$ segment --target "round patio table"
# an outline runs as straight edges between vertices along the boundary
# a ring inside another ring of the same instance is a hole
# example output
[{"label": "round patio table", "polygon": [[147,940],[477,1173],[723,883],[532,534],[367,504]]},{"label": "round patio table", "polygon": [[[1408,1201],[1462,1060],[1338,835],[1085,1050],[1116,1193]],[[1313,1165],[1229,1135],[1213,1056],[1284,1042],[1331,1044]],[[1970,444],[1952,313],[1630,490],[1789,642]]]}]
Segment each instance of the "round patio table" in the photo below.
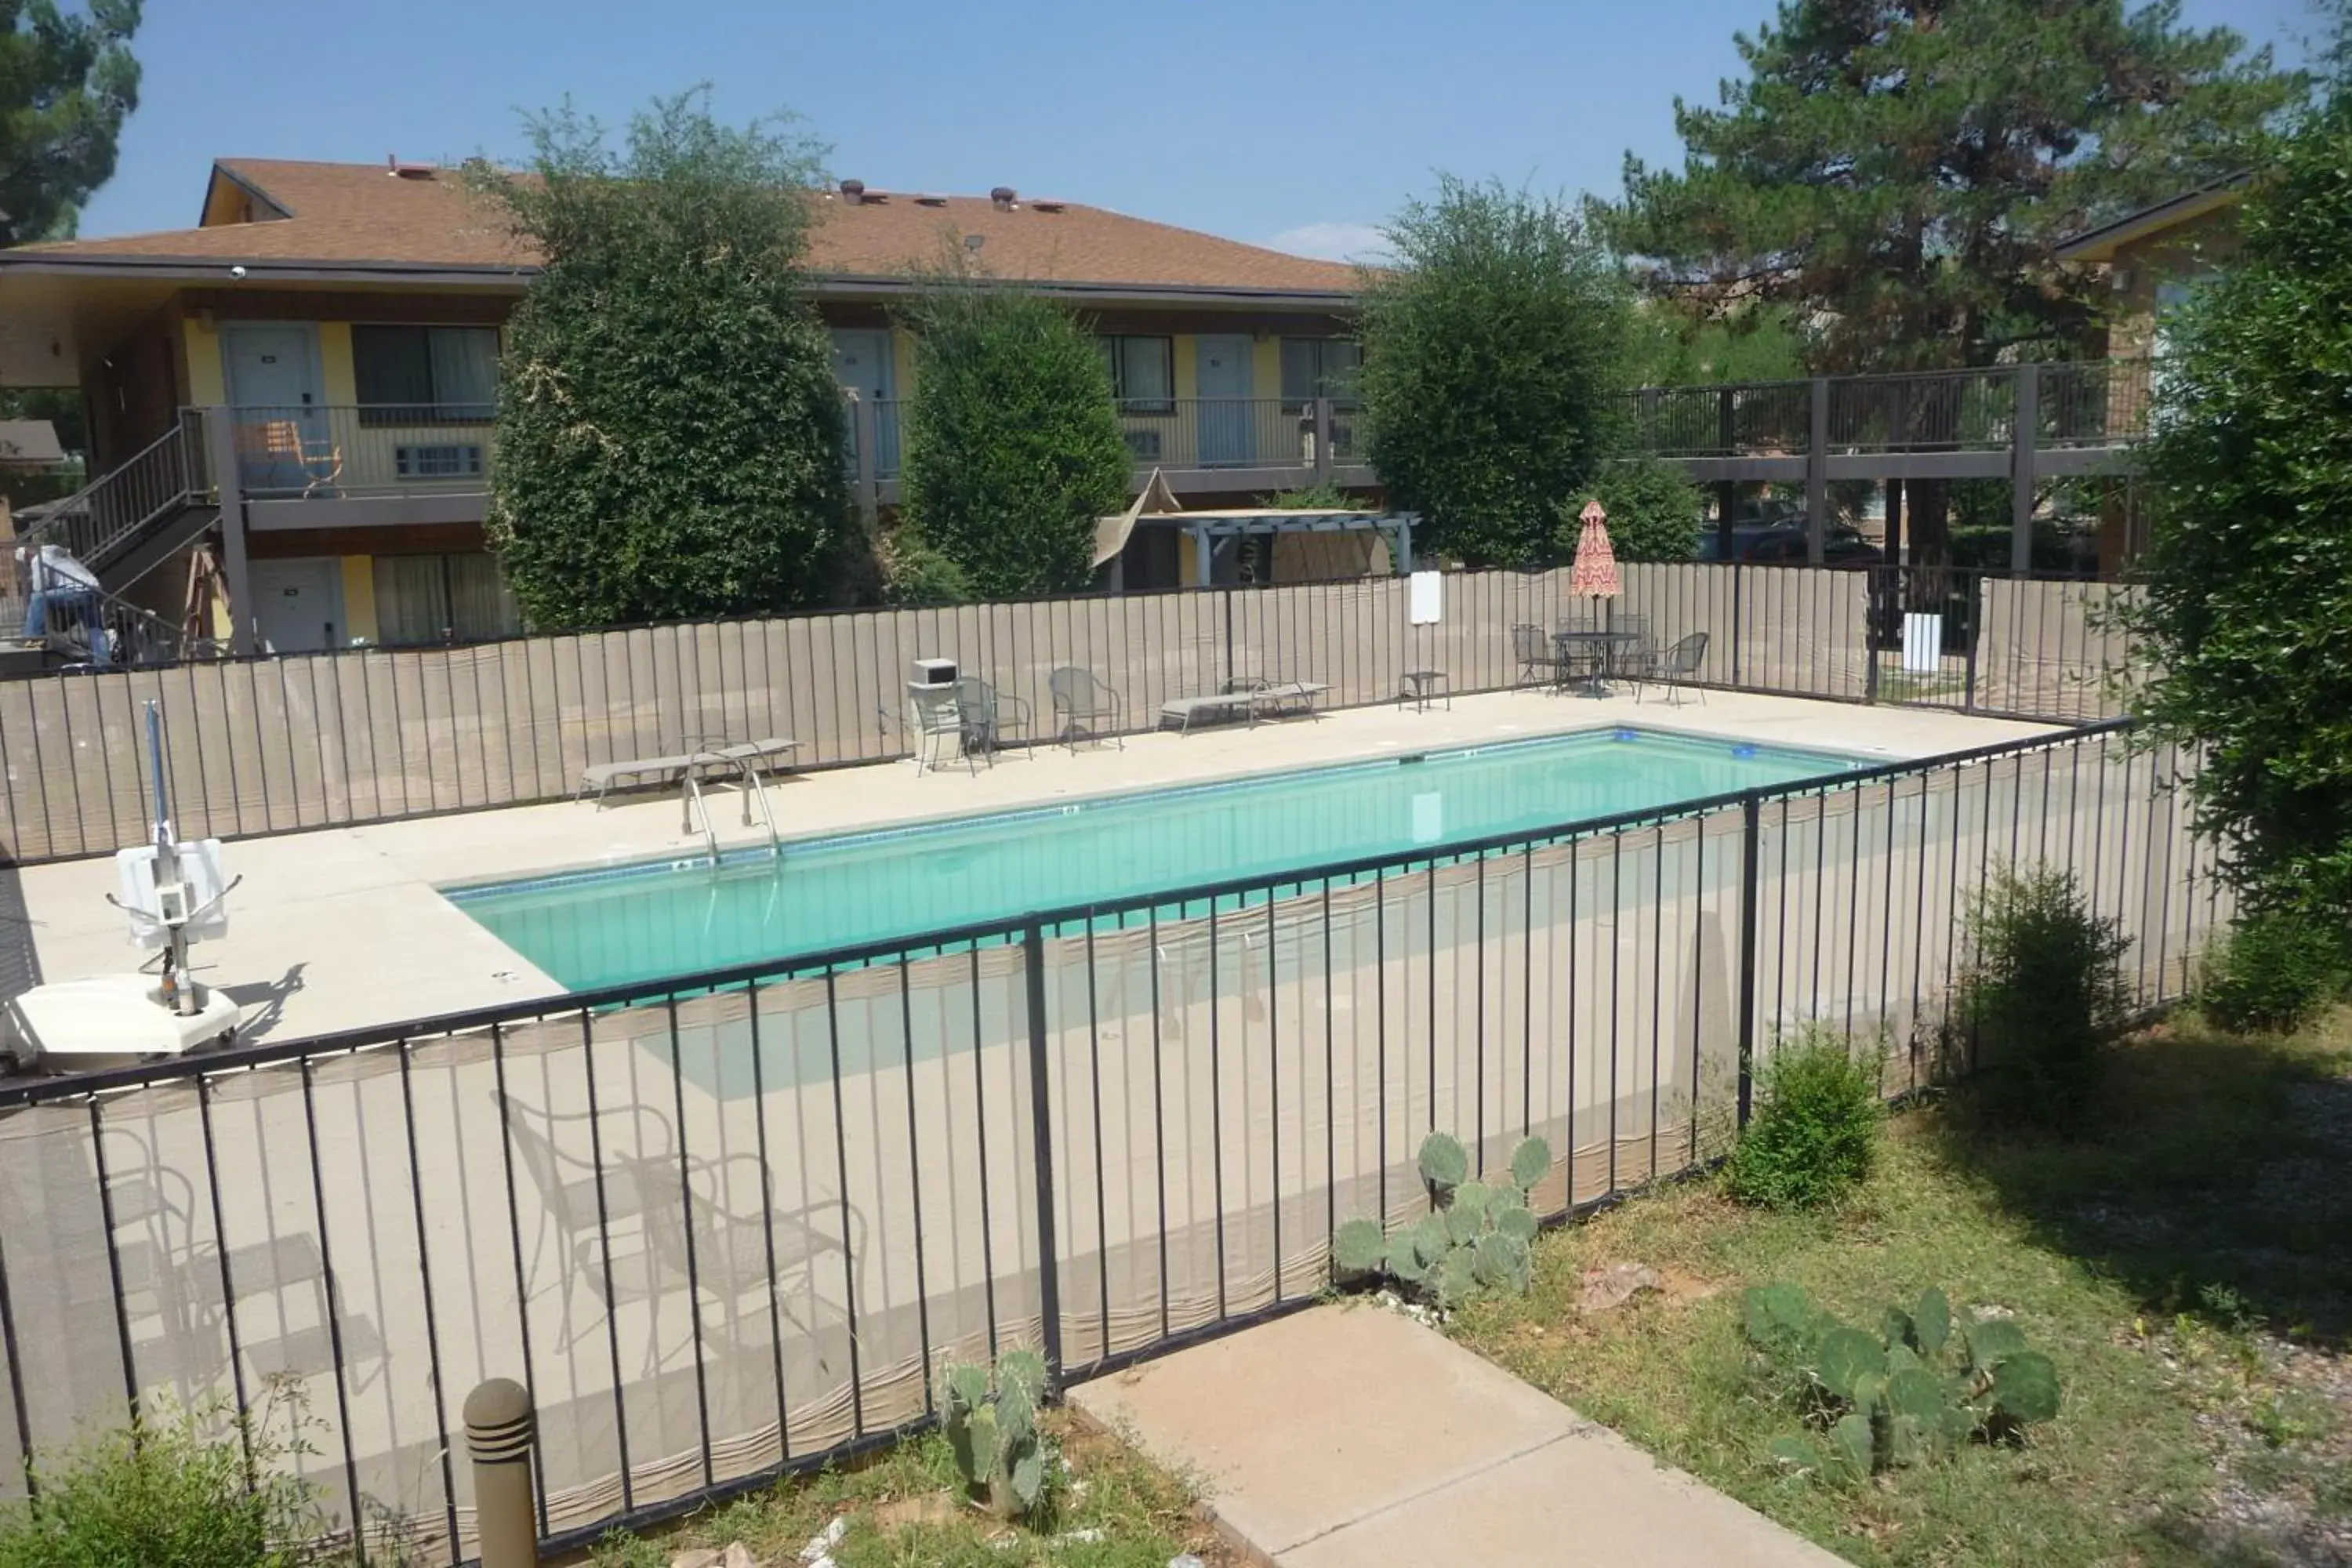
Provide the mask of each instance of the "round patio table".
[{"label": "round patio table", "polygon": [[1580,680],[1588,695],[1608,696],[1607,682],[1615,675],[1618,654],[1640,641],[1638,633],[1628,631],[1573,629],[1555,632],[1554,640],[1559,660],[1559,686],[1563,689]]}]

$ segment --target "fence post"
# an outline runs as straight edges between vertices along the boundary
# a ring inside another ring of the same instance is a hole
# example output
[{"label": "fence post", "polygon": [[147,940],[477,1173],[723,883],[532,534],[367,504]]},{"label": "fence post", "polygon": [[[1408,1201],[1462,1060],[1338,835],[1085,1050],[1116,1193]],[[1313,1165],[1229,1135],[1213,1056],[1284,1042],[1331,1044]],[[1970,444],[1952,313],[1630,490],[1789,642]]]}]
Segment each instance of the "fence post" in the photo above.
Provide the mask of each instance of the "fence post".
[{"label": "fence post", "polygon": [[1034,1159],[1036,1184],[1041,1324],[1049,1392],[1059,1393],[1064,1371],[1055,1207],[1048,1045],[1045,1014],[1046,993],[1042,925],[1033,922],[1023,932],[1030,1051]]},{"label": "fence post", "polygon": [[1731,683],[1736,689],[1741,685],[1741,647],[1744,639],[1742,587],[1744,580],[1743,564],[1735,559],[1731,561],[1732,577],[1731,644]]},{"label": "fence post", "polygon": [[223,547],[221,566],[230,622],[230,652],[236,656],[250,655],[254,650],[255,624],[247,553],[246,518],[234,424],[229,408],[211,405],[203,410],[210,464],[219,507]]},{"label": "fence post", "polygon": [[2015,366],[2015,400],[2012,437],[2012,510],[2010,562],[2011,574],[2021,576],[2031,574],[2035,479],[2035,450],[2039,423],[2039,367],[2031,362]]},{"label": "fence post", "polygon": [[1742,890],[1741,894],[1739,1018],[1738,1024],[1738,1126],[1748,1127],[1752,1110],[1756,1012],[1758,998],[1757,950],[1758,942],[1760,849],[1760,796],[1752,791],[1743,798]]},{"label": "fence post", "polygon": [[534,1417],[529,1391],[510,1379],[494,1378],[478,1384],[466,1398],[462,1413],[474,1481],[480,1568],[537,1568],[539,1561],[532,1489],[531,1452],[534,1441]]},{"label": "fence post", "polygon": [[1332,452],[1332,400],[1327,396],[1318,396],[1313,402],[1315,473],[1318,480],[1328,480],[1332,477],[1335,462]]},{"label": "fence post", "polygon": [[1811,384],[1810,430],[1807,460],[1807,562],[1817,566],[1825,561],[1828,498],[1827,467],[1830,434],[1830,381],[1824,377],[1815,377]]},{"label": "fence post", "polygon": [[1968,574],[1964,579],[1968,584],[1968,619],[1965,647],[1964,711],[1974,711],[1976,704],[1978,650],[1985,603],[1983,573]]}]

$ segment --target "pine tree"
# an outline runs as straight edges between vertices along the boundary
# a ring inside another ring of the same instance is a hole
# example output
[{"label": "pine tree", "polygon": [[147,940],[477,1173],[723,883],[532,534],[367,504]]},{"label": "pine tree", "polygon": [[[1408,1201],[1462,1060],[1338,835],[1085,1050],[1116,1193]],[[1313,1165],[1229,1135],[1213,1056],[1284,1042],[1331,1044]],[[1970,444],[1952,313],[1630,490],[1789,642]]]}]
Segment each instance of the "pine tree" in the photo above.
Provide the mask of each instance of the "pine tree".
[{"label": "pine tree", "polygon": [[[2226,28],[2184,29],[2176,0],[2126,12],[2124,0],[1783,0],[1775,22],[1737,40],[1749,77],[1721,84],[1721,108],[1675,106],[1685,153],[1681,170],[1654,169],[1628,156],[1623,203],[1604,219],[1620,249],[1644,258],[1650,286],[1730,313],[1760,300],[1797,306],[1811,325],[1810,365],[1818,373],[1944,368],[2084,353],[2094,343],[2102,301],[2099,281],[2052,260],[2058,240],[2245,166],[2250,138],[2304,93],[2304,81]],[[1945,506],[1940,484],[1912,489],[1916,541],[1927,559],[1941,559]]]},{"label": "pine tree", "polygon": [[0,246],[71,236],[81,204],[113,174],[121,127],[138,101],[141,70],[128,46],[141,21],[142,0],[90,0],[86,16],[63,13],[54,0],[0,0]]}]

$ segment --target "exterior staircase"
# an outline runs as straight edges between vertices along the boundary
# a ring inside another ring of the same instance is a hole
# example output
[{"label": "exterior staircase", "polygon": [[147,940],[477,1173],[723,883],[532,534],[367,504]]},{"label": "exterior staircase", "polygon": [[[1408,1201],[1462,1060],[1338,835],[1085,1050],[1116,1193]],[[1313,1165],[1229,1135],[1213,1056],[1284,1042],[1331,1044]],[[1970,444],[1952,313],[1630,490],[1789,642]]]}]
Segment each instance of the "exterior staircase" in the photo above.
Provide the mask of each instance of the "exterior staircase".
[{"label": "exterior staircase", "polygon": [[[183,408],[162,437],[75,494],[58,502],[18,537],[20,547],[62,546],[98,576],[101,588],[97,616],[127,662],[182,658],[182,635],[167,622],[120,595],[201,537],[218,520],[219,509],[208,466],[203,411]],[[0,673],[11,673],[29,657],[41,668],[54,668],[62,655],[70,663],[90,658],[89,627],[51,636],[46,647],[19,638],[25,610],[23,574],[11,569],[0,595],[0,639],[14,639],[13,651],[0,655]]]}]

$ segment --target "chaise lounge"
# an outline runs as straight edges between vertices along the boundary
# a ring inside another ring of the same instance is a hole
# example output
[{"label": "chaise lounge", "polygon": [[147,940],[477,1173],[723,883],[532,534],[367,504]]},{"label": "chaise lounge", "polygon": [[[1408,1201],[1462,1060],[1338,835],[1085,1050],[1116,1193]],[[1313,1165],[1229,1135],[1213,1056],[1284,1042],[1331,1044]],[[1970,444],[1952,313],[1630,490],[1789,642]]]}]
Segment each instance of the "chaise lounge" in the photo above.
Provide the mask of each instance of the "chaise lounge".
[{"label": "chaise lounge", "polygon": [[1187,734],[1196,722],[1227,722],[1243,716],[1253,728],[1263,718],[1311,715],[1316,697],[1328,690],[1326,683],[1303,681],[1270,683],[1257,677],[1226,680],[1217,694],[1168,699],[1160,709],[1160,728],[1175,728]]}]

